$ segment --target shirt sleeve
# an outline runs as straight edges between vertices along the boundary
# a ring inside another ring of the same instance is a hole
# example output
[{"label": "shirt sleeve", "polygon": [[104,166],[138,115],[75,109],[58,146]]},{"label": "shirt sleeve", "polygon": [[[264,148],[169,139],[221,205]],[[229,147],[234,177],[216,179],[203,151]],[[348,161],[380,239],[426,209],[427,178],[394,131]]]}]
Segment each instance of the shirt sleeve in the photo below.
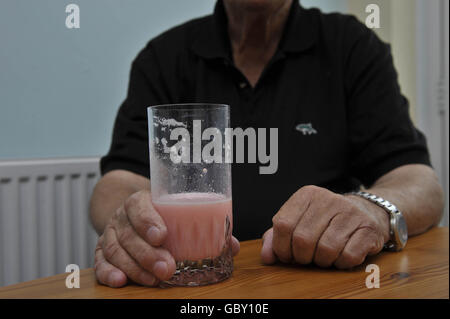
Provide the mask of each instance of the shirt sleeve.
[{"label": "shirt sleeve", "polygon": [[347,51],[345,64],[345,88],[348,101],[347,106],[347,112],[350,158],[350,173],[366,186],[370,186],[383,175],[400,166],[408,164],[420,164],[431,165],[425,137],[412,123],[409,113],[409,102],[402,94],[400,88],[389,45],[381,41],[374,32],[353,18],[348,25],[346,43]]},{"label": "shirt sleeve", "polygon": [[130,171],[148,178],[149,174],[148,128],[147,125],[147,107],[160,104],[167,103],[166,95],[159,79],[160,75],[158,65],[152,52],[150,43],[145,49],[141,51],[132,64],[131,69],[127,97],[120,107],[115,120],[113,131],[112,140],[109,151],[105,156],[101,158],[100,165],[101,174],[103,175],[110,171],[119,169]]}]

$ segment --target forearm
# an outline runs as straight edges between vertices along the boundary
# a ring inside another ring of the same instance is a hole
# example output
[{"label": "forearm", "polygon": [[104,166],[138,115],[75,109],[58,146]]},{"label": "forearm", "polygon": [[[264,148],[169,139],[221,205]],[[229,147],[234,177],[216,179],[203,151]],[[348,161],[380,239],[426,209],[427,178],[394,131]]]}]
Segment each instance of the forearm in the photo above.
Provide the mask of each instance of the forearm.
[{"label": "forearm", "polygon": [[90,218],[93,225],[98,234],[102,234],[105,226],[108,222],[112,215],[128,197],[134,193],[144,189],[150,189],[150,184],[149,179],[146,178],[128,171],[120,170],[115,170],[104,175],[99,181],[95,187],[90,202]]},{"label": "forearm", "polygon": [[380,196],[388,200],[398,207],[404,216],[408,227],[408,232],[410,236],[419,234],[438,224],[442,216],[444,204],[444,199],[443,192],[436,175],[430,167],[423,165],[405,165],[393,170],[380,178],[366,191]]}]

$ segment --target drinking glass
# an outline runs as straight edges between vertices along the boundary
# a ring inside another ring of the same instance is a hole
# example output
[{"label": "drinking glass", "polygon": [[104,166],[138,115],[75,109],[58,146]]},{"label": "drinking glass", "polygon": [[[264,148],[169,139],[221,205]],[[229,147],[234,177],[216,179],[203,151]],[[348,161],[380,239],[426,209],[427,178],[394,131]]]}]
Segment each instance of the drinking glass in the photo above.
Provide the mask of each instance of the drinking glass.
[{"label": "drinking glass", "polygon": [[231,163],[225,159],[229,154],[230,144],[225,137],[225,133],[230,124],[229,106],[218,104],[169,104],[148,107],[148,121],[151,191],[153,205],[163,219],[168,229],[168,235],[163,245],[173,256],[176,262],[176,272],[170,280],[162,282],[161,286],[197,286],[219,282],[229,277],[233,270],[233,262],[231,248],[232,219],[231,176]]}]

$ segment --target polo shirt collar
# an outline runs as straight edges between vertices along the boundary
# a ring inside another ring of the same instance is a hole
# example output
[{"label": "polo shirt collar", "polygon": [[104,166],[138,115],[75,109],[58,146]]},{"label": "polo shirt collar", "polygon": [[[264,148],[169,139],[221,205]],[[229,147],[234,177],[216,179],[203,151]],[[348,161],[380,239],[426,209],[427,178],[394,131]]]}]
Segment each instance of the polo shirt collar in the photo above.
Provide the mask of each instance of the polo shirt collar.
[{"label": "polo shirt collar", "polygon": [[280,44],[280,49],[285,52],[301,52],[306,50],[313,46],[317,39],[318,23],[314,20],[312,15],[307,13],[309,12],[300,5],[298,0],[293,0],[293,2],[284,31]]},{"label": "polo shirt collar", "polygon": [[[220,58],[227,59],[232,59],[231,47],[229,39],[227,25],[228,23],[223,0],[217,0],[212,18],[207,26],[203,26],[197,33],[196,38],[191,47],[194,52],[201,57],[208,59]],[[293,0],[293,2],[279,46],[279,50],[285,52],[301,52],[307,50],[315,44],[317,35],[317,24],[304,8],[299,4],[298,0]]]}]

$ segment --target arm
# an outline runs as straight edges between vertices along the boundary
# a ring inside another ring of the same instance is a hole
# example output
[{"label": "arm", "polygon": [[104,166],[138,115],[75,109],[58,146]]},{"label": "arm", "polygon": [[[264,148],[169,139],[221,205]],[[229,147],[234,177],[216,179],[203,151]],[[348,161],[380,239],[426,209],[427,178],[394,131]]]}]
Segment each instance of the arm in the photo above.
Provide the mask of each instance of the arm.
[{"label": "arm", "polygon": [[408,232],[410,236],[419,234],[438,224],[443,214],[444,202],[443,191],[438,181],[438,179],[433,169],[428,166],[419,164],[417,165],[405,165],[391,171],[380,178],[366,191],[384,198],[395,204],[403,214],[408,227]]},{"label": "arm", "polygon": [[[390,201],[400,209],[404,215],[411,236],[425,231],[439,222],[443,207],[443,194],[433,170],[428,166],[429,158],[425,136],[415,128],[409,116],[408,101],[401,93],[389,46],[384,43],[371,31],[351,17],[346,25],[343,40],[344,53],[343,72],[343,81],[347,98],[348,150],[349,174],[368,187],[367,191]],[[368,255],[378,254],[389,239],[389,215],[382,208],[359,196],[336,194],[326,189],[314,186],[304,186],[292,195],[273,218],[273,228],[269,229],[263,237],[264,244],[261,254],[264,263],[271,263],[278,259],[284,262],[294,261],[301,264],[315,263],[322,267],[350,268],[362,263]]]},{"label": "arm", "polygon": [[123,170],[114,170],[104,175],[99,181],[95,187],[90,202],[90,219],[97,233],[100,235],[102,234],[106,225],[114,213],[130,195],[141,190],[150,190],[150,180],[138,174]]},{"label": "arm", "polygon": [[[113,287],[119,287],[125,285],[129,279],[141,285],[153,286],[158,284],[159,280],[168,280],[175,271],[175,262],[170,253],[161,246],[167,235],[167,229],[163,220],[152,204],[149,179],[125,170],[113,170],[103,176],[97,184],[92,195],[90,205],[90,218],[98,234],[100,235],[95,254],[95,266],[96,276],[100,283]],[[239,242],[233,236],[232,244],[233,256],[239,252]]]},{"label": "arm", "polygon": [[[377,205],[357,196],[349,195],[339,195],[322,188],[313,186],[305,186],[296,192],[283,206],[273,218],[273,227],[264,234],[261,255],[263,262],[269,264],[274,262],[278,259],[284,262],[295,262],[301,264],[307,264],[313,262],[322,267],[329,267],[333,265],[339,268],[351,268],[362,263],[368,255],[378,254],[389,239],[389,214]],[[404,214],[410,235],[422,233],[439,222],[443,209],[443,192],[432,169],[424,165],[403,165],[387,173],[378,179],[367,191],[387,199],[397,206]]]}]

